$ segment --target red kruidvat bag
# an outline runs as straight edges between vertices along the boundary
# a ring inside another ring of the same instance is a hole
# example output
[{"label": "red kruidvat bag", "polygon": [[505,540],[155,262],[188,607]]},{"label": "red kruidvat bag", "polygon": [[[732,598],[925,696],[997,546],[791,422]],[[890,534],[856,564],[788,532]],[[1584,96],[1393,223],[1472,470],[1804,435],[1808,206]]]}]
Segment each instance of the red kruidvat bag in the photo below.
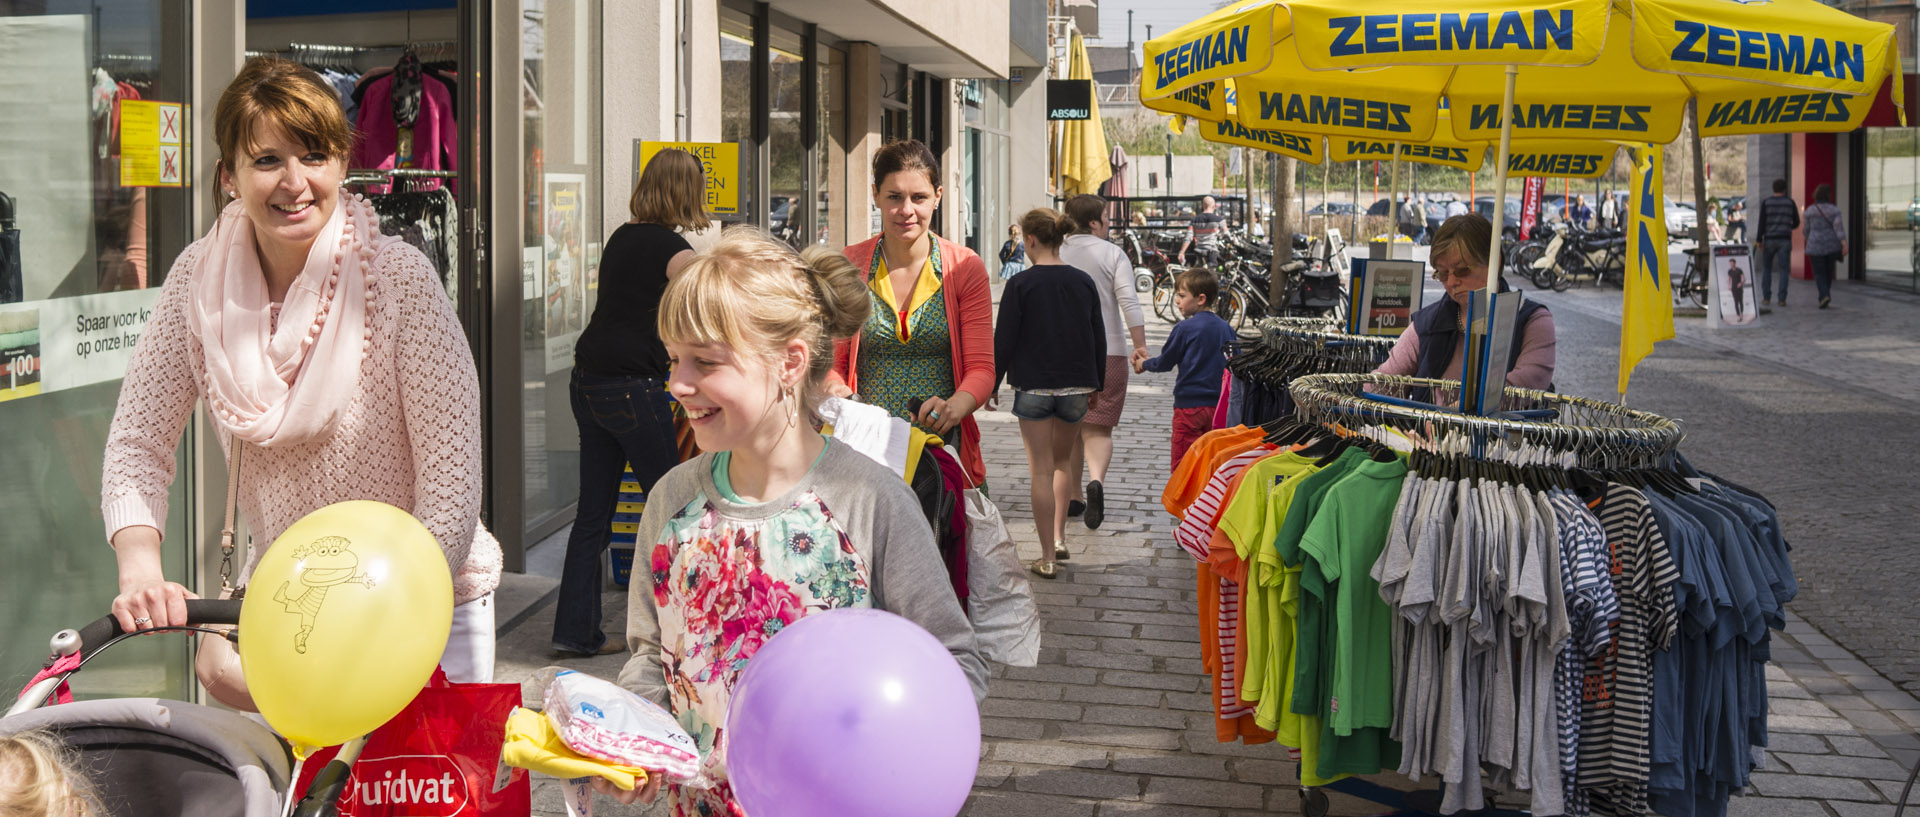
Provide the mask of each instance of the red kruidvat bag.
[{"label": "red kruidvat bag", "polygon": [[[449,682],[438,668],[432,680],[404,710],[374,732],[352,769],[338,803],[340,817],[526,817],[530,812],[530,782],[524,770],[506,768],[500,761],[508,715],[523,698],[518,684],[458,684]],[[294,791],[307,793],[316,775],[332,760],[338,748],[328,748],[305,761]]]}]

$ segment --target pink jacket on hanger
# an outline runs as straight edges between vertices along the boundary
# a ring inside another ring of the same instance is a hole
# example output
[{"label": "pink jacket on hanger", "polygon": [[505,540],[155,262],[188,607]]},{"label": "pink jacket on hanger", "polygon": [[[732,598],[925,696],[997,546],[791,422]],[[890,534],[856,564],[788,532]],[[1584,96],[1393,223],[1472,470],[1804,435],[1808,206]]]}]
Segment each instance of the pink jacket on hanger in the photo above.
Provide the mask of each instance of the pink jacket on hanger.
[{"label": "pink jacket on hanger", "polygon": [[[422,81],[423,101],[413,131],[413,154],[407,167],[431,170],[458,170],[458,129],[453,114],[452,98],[443,83],[427,78]],[[356,126],[362,135],[352,155],[350,167],[358,169],[394,169],[397,165],[398,129],[392,115],[391,95],[393,78],[390,74],[371,81],[363,94]],[[421,184],[414,189],[435,189],[439,184]],[[458,192],[452,180],[447,180],[447,188]]]}]

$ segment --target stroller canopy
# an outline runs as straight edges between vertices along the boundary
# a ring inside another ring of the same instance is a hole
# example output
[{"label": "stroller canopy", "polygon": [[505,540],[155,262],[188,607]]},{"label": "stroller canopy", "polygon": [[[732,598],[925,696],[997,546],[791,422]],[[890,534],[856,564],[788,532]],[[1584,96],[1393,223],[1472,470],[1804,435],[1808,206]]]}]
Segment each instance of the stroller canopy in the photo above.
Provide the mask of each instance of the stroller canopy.
[{"label": "stroller canopy", "polygon": [[232,712],[185,702],[148,698],[83,701],[43,708],[0,719],[0,736],[41,729],[54,733],[77,751],[105,811],[114,817],[279,817],[284,793],[291,786],[290,755],[284,744],[263,724]]}]

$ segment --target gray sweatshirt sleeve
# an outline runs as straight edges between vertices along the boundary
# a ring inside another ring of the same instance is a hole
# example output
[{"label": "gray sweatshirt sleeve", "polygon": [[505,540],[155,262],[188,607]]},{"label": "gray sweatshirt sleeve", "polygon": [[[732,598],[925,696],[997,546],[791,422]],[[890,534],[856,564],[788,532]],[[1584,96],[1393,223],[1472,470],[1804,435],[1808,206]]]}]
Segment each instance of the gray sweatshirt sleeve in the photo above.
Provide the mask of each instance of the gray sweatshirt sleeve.
[{"label": "gray sweatshirt sleeve", "polygon": [[[838,444],[837,449],[849,455],[840,462],[823,462],[823,470],[832,467],[819,488],[831,507],[849,506],[858,513],[869,502],[871,517],[863,526],[857,518],[847,527],[850,535],[858,538],[863,530],[870,533],[865,541],[855,541],[856,547],[870,551],[870,566],[875,607],[900,615],[927,630],[947,648],[969,680],[977,704],[987,697],[988,669],[978,650],[974,632],[955,595],[932,532],[914,494],[904,481],[880,465]],[[853,498],[853,503],[835,503],[830,492]],[[923,460],[920,467],[935,467],[931,460]]]},{"label": "gray sweatshirt sleeve", "polygon": [[674,468],[659,481],[649,493],[636,538],[633,573],[628,589],[627,642],[630,656],[617,678],[619,685],[672,712],[662,664],[658,613],[653,596],[650,572],[651,544],[657,542],[665,523],[697,496],[701,469],[710,468],[710,456],[702,456]]}]

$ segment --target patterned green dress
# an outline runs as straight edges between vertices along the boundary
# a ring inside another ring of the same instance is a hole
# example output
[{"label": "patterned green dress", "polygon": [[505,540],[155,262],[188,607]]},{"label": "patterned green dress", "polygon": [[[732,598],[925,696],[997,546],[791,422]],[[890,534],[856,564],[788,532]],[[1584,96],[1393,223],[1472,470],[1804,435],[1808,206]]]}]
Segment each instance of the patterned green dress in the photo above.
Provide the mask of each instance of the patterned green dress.
[{"label": "patterned green dress", "polygon": [[[861,398],[867,403],[881,407],[896,416],[911,419],[907,406],[914,398],[949,397],[956,389],[953,371],[951,337],[940,272],[937,242],[929,262],[933,265],[935,280],[940,282],[930,297],[908,315],[906,339],[901,338],[899,311],[873,286],[868,290],[873,313],[862,332],[857,378]],[[886,275],[878,251],[868,279],[876,282]]]}]

